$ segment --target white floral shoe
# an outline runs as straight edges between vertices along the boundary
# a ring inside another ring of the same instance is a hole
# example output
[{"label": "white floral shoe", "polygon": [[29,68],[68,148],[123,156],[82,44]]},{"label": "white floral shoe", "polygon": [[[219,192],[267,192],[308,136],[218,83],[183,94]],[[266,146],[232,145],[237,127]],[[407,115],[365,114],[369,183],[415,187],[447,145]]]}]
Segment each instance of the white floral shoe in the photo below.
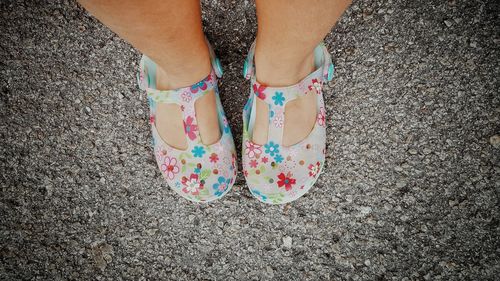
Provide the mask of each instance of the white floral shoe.
[{"label": "white floral shoe", "polygon": [[[316,70],[310,74],[296,85],[285,87],[268,87],[257,82],[253,65],[253,61],[255,46],[255,42],[251,47],[244,66],[244,76],[251,81],[252,86],[249,98],[243,110],[243,139],[242,148],[243,170],[250,192],[261,201],[266,203],[279,204],[290,202],[304,195],[315,183],[324,165],[325,159],[326,136],[325,125],[325,111],[322,90],[322,86],[325,80],[330,81],[333,77],[334,67],[329,53],[323,43],[315,48],[315,58]],[[303,140],[297,144],[288,147],[282,146],[282,141],[285,106],[288,102],[304,95],[317,95],[317,121],[311,133]],[[269,125],[268,140],[266,144],[259,145],[252,142],[252,133],[256,111],[256,98],[263,100],[269,105]]]},{"label": "white floral shoe", "polygon": [[[153,138],[154,154],[159,168],[169,186],[176,192],[186,199],[197,202],[208,202],[220,198],[229,191],[234,183],[237,172],[236,155],[232,134],[223,110],[218,93],[217,78],[222,76],[222,71],[219,60],[215,56],[213,51],[209,44],[212,63],[212,69],[210,74],[200,82],[188,87],[165,91],[156,89],[156,64],[146,56],[142,56],[138,78],[140,88],[146,91],[150,108],[150,120]],[[159,135],[155,123],[156,103],[175,103],[180,105],[183,116],[184,128],[188,145],[187,150],[180,150],[172,147],[165,143]],[[202,143],[198,129],[195,111],[195,101],[213,89],[215,93],[218,116],[221,132],[221,138],[216,144],[206,145]]]}]

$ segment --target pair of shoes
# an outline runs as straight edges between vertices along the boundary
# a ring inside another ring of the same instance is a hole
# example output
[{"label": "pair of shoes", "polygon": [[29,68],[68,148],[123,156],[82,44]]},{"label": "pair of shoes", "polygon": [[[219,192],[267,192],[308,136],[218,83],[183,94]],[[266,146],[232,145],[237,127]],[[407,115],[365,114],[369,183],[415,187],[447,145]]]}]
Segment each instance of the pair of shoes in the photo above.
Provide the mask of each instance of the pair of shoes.
[{"label": "pair of shoes", "polygon": [[[316,70],[297,84],[286,87],[268,87],[257,82],[255,76],[253,58],[255,47],[255,41],[248,54],[244,67],[244,76],[251,81],[252,85],[249,98],[243,110],[243,137],[242,150],[243,170],[251,194],[263,202],[273,204],[281,204],[293,201],[306,193],[315,183],[324,165],[326,137],[325,128],[325,113],[322,89],[323,82],[332,80],[334,70],[330,55],[324,45],[320,44],[314,51]],[[139,87],[147,93],[150,109],[150,120],[153,137],[154,154],[159,168],[167,183],[172,189],[186,199],[196,202],[208,202],[220,198],[232,188],[237,174],[236,150],[230,128],[219,98],[217,80],[223,74],[219,59],[215,55],[212,47],[208,43],[212,65],[211,73],[203,80],[188,87],[165,91],[156,89],[156,64],[146,56],[142,57],[138,77]],[[286,103],[303,95],[317,95],[317,121],[312,131],[303,141],[288,147],[282,145],[283,124]],[[156,103],[174,103],[180,105],[183,115],[184,129],[188,145],[187,150],[181,150],[171,147],[160,138],[155,123]],[[221,137],[219,141],[211,145],[203,145],[198,130],[194,105],[196,100],[213,89],[215,93]],[[256,98],[263,99],[269,106],[269,128],[268,141],[262,146],[251,141],[256,112]]]}]

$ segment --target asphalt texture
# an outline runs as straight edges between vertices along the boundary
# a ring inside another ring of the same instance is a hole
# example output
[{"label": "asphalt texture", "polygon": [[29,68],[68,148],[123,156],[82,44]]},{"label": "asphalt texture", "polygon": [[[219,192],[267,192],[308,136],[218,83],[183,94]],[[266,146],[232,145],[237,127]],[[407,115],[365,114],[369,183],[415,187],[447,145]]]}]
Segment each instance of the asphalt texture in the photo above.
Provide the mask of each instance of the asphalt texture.
[{"label": "asphalt texture", "polygon": [[[355,1],[325,40],[336,65],[336,74],[326,94],[328,121],[327,167],[314,188],[304,198],[281,207],[262,204],[250,195],[240,172],[235,188],[223,199],[210,204],[193,204],[175,195],[163,181],[153,158],[146,97],[137,87],[135,78],[140,54],[71,1],[0,1],[0,90],[0,280],[497,280],[500,275],[499,199],[500,187],[500,1],[417,1],[405,0]],[[241,113],[250,86],[241,76],[243,60],[257,30],[253,1],[211,1],[203,1],[205,29],[226,71],[220,82],[221,96],[240,149]]]}]

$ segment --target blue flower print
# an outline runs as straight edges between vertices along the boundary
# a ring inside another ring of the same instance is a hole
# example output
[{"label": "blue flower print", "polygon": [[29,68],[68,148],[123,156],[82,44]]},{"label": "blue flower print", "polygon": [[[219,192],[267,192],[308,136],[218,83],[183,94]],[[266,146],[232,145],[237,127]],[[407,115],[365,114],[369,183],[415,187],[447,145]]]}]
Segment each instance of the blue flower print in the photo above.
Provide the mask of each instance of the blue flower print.
[{"label": "blue flower print", "polygon": [[192,149],[191,153],[192,152],[194,157],[196,157],[201,158],[205,153],[205,149],[201,146],[196,146]]},{"label": "blue flower print", "polygon": [[284,159],[281,154],[277,154],[274,156],[274,160],[278,163],[282,163],[282,162]]},{"label": "blue flower print", "polygon": [[274,143],[275,142],[271,141],[270,142],[264,145],[265,149],[265,152],[269,154],[269,155],[273,157],[274,155],[279,153],[279,145]]},{"label": "blue flower print", "polygon": [[217,191],[213,194],[217,196],[222,196],[222,194],[226,191],[229,186],[230,182],[230,179],[227,179],[221,176],[218,178],[218,182],[213,184],[213,189]]},{"label": "blue flower print", "polygon": [[258,197],[263,201],[265,202],[267,200],[267,196],[263,194],[258,190],[254,189],[252,189],[251,192]]},{"label": "blue flower print", "polygon": [[285,99],[284,95],[283,97],[283,92],[275,92],[274,96],[271,98],[274,100],[274,104],[276,105],[283,106]]}]

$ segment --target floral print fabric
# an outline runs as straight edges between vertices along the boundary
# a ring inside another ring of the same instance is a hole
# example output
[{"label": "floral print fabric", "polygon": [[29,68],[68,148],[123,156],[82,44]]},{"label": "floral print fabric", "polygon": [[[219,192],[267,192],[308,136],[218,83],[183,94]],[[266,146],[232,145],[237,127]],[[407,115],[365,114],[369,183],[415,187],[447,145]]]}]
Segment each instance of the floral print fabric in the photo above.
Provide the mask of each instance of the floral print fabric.
[{"label": "floral print fabric", "polygon": [[[256,81],[253,69],[253,58],[255,44],[251,48],[245,66],[245,77],[251,81],[252,85],[249,98],[243,110],[243,142],[242,146],[243,170],[249,188],[252,194],[262,202],[274,204],[280,204],[290,202],[304,195],[315,183],[325,162],[326,131],[325,130],[326,119],[322,88],[324,82],[332,78],[333,65],[329,54],[325,46],[321,44],[315,50],[317,66],[316,70],[297,84],[289,87],[270,87],[261,84]],[[283,124],[286,103],[303,95],[317,95],[317,121],[311,133],[302,141],[295,145],[288,147],[282,145]],[[252,118],[255,113],[255,99],[261,99],[269,105],[269,124],[268,141],[263,145],[259,145],[251,141]]]},{"label": "floral print fabric", "polygon": [[[146,91],[150,108],[150,120],[153,136],[154,153],[159,169],[169,186],[176,192],[186,199],[197,202],[208,202],[220,198],[229,191],[234,183],[237,172],[236,155],[233,138],[218,95],[217,80],[217,74],[221,75],[222,71],[214,68],[205,79],[191,86],[169,91],[163,91],[155,89],[155,71],[156,65],[147,57],[143,56],[138,77],[140,88]],[[185,150],[175,149],[163,141],[156,130],[155,120],[156,108],[156,103],[175,103],[180,105],[183,116],[184,130],[189,147]],[[194,106],[196,100],[211,90],[214,90],[217,100],[218,117],[222,135],[221,139],[216,144],[206,145],[202,143],[199,133]],[[220,67],[220,63],[216,60],[214,67]]]}]

